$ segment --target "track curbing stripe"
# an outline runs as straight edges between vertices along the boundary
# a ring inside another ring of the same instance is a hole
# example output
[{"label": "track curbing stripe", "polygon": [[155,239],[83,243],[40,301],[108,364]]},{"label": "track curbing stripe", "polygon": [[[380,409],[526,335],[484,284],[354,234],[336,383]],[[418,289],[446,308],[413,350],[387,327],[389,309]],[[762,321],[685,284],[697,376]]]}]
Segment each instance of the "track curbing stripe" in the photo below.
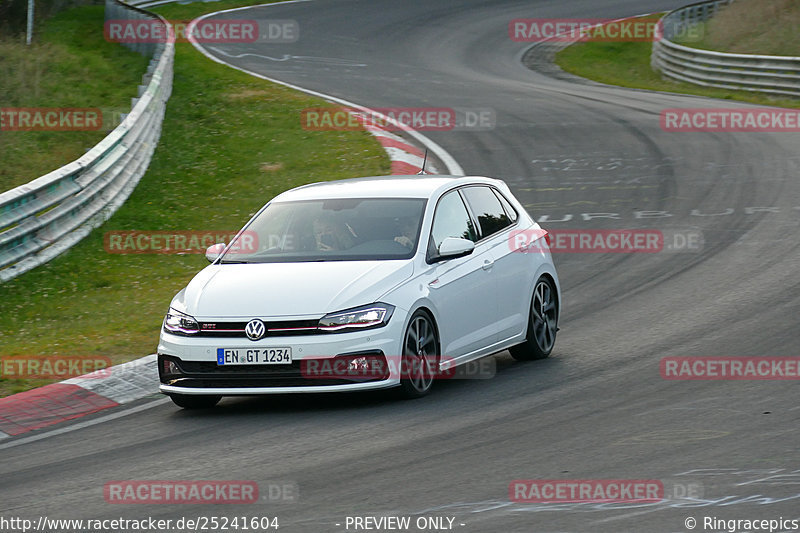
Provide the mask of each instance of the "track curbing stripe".
[{"label": "track curbing stripe", "polygon": [[[417,174],[420,170],[420,166],[407,163],[403,161],[392,161],[391,171],[393,175],[410,175]],[[429,175],[431,173],[426,171]]]},{"label": "track curbing stripe", "polygon": [[19,393],[0,399],[0,440],[73,419],[78,418],[140,399],[154,394],[158,383],[157,356],[153,354],[122,364],[113,366],[103,371],[99,371]]},{"label": "track curbing stripe", "polygon": [[66,384],[62,382],[48,385],[20,393],[0,399],[0,430],[7,435],[14,436],[72,419],[80,417],[119,405],[117,402],[73,384]]},{"label": "track curbing stripe", "polygon": [[94,393],[108,398],[120,404],[128,403],[153,393],[154,387],[158,382],[157,357],[154,353],[139,359],[111,367],[109,375],[102,377],[81,376],[64,381],[65,384],[74,384]]},{"label": "track curbing stripe", "polygon": [[393,140],[386,137],[376,135],[376,138],[381,145],[385,148],[390,147],[399,149],[409,154],[422,158],[424,155],[423,151],[409,144]]}]

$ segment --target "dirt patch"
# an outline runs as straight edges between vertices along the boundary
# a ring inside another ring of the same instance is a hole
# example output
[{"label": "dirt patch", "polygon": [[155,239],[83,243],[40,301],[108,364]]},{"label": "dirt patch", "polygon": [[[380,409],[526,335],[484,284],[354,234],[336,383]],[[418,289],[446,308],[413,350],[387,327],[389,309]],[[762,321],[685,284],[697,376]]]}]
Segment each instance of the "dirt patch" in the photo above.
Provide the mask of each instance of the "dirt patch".
[{"label": "dirt patch", "polygon": [[266,162],[261,164],[260,169],[264,172],[274,172],[283,169],[283,163],[272,163]]}]

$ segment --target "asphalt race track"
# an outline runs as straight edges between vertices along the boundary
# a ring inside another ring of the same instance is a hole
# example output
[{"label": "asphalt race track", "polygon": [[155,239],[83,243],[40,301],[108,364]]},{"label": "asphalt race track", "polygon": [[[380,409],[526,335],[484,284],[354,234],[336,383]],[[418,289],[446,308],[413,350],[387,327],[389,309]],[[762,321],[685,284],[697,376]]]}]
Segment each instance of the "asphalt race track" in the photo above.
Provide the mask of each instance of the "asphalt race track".
[{"label": "asphalt race track", "polygon": [[[213,411],[187,413],[166,402],[101,423],[19,445],[13,439],[0,444],[0,499],[3,515],[81,518],[215,516],[278,516],[282,532],[354,531],[346,517],[389,516],[451,517],[454,530],[469,532],[622,531],[682,532],[688,517],[698,520],[694,531],[706,531],[703,520],[800,518],[800,410],[795,381],[674,381],[662,379],[658,363],[666,356],[798,356],[800,303],[800,135],[787,133],[683,133],[662,131],[658,119],[663,108],[734,107],[736,103],[610,87],[531,71],[520,60],[530,44],[511,41],[507,23],[514,18],[617,17],[678,7],[689,2],[616,0],[444,1],[339,0],[288,3],[223,14],[224,18],[294,19],[302,32],[297,43],[207,45],[212,55],[253,72],[371,107],[440,107],[491,111],[492,128],[423,132],[457,159],[466,172],[503,178],[547,229],[655,229],[667,235],[701,235],[701,244],[690,250],[672,237],[659,254],[566,253],[555,256],[564,293],[561,330],[551,359],[521,364],[499,353],[495,379],[440,381],[427,399],[399,402],[384,394],[226,399]],[[254,480],[267,498],[253,505],[109,505],[102,496],[108,480]],[[665,498],[655,503],[518,503],[509,501],[509,484],[516,479],[593,479],[662,480]],[[294,498],[269,498],[268,486],[292,486]]]}]

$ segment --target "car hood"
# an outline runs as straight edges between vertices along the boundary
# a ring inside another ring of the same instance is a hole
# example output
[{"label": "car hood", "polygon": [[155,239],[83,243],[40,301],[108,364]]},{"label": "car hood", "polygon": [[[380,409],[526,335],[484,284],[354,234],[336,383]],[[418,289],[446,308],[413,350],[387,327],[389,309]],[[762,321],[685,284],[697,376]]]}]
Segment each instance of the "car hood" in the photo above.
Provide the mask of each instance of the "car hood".
[{"label": "car hood", "polygon": [[232,318],[321,316],[327,313],[376,302],[388,291],[413,275],[413,265],[410,260],[394,261],[346,261],[212,265],[201,271],[173,301],[173,307],[197,318],[208,319]]}]

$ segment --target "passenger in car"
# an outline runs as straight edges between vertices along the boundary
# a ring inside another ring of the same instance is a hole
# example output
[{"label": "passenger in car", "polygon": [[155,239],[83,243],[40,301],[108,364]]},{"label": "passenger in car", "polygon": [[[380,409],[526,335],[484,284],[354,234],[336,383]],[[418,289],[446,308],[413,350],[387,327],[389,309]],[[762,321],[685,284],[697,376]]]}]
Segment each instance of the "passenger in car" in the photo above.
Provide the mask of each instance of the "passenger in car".
[{"label": "passenger in car", "polygon": [[352,248],[355,244],[355,233],[347,223],[339,221],[330,215],[322,215],[314,220],[313,227],[317,250],[322,251],[343,251]]}]

